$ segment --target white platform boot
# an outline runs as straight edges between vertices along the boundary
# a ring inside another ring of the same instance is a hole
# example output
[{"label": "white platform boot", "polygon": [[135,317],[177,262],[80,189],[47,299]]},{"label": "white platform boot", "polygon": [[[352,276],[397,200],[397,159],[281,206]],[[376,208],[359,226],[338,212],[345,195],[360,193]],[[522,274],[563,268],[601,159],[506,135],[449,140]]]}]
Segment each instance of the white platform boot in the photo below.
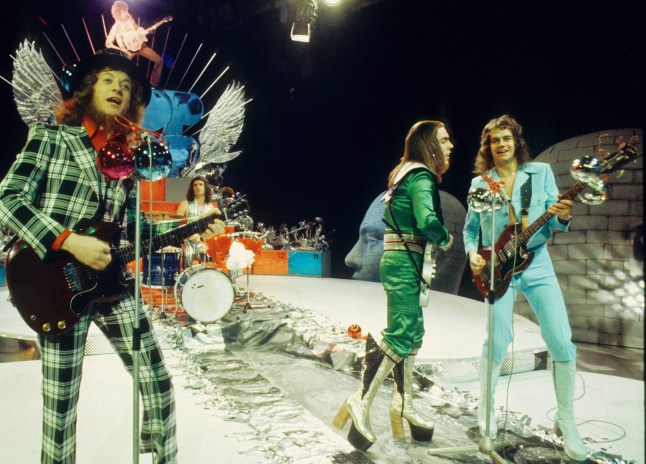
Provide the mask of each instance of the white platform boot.
[{"label": "white platform boot", "polygon": [[576,461],[586,461],[587,450],[577,430],[574,415],[573,407],[576,373],[576,361],[569,361],[567,362],[553,362],[552,370],[557,400],[558,410],[554,425],[554,431],[557,436],[562,437],[564,449],[567,456]]}]

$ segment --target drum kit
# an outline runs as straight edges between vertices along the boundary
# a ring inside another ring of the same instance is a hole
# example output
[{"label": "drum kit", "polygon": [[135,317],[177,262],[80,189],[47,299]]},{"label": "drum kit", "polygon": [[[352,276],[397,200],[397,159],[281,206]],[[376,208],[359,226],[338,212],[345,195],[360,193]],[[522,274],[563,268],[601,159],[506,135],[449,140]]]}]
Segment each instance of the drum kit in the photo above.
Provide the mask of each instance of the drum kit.
[{"label": "drum kit", "polygon": [[[185,316],[195,321],[204,324],[218,322],[226,317],[234,307],[236,296],[241,294],[235,283],[235,278],[242,274],[240,270],[229,270],[226,266],[226,257],[233,241],[239,241],[249,250],[255,253],[259,251],[263,244],[262,234],[257,232],[242,231],[222,234],[209,237],[199,244],[186,240],[182,248],[168,246],[158,250],[147,250],[143,251],[142,294],[152,306],[160,306],[161,311],[178,318]],[[181,225],[182,217],[173,213],[151,212],[146,215],[146,225],[151,236],[171,230]],[[242,307],[246,310],[249,306],[249,288]]]}]

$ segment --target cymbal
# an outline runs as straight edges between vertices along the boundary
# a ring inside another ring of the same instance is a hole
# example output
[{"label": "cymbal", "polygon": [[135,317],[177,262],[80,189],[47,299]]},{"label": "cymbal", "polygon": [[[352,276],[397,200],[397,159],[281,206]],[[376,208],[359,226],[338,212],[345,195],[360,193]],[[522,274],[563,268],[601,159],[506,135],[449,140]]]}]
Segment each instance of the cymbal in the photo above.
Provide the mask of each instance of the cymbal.
[{"label": "cymbal", "polygon": [[175,219],[182,219],[183,216],[175,213],[160,211],[153,211],[151,212],[146,212],[144,213],[147,220],[158,221],[163,221]]}]

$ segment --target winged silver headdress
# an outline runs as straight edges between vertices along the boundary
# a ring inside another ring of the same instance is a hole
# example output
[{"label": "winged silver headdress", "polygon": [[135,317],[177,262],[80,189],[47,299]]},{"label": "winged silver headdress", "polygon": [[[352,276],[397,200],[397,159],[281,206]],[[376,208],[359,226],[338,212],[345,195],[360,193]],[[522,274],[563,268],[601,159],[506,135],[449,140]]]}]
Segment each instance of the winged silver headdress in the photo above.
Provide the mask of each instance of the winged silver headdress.
[{"label": "winged silver headdress", "polygon": [[200,157],[196,164],[182,171],[182,176],[199,174],[208,169],[210,165],[224,163],[234,159],[241,154],[241,151],[230,151],[238,139],[243,129],[245,111],[244,86],[235,81],[228,85],[209,114],[207,121],[199,133],[200,151]]},{"label": "winged silver headdress", "polygon": [[19,113],[23,121],[29,126],[35,123],[53,123],[53,110],[63,99],[53,72],[45,60],[41,52],[36,50],[35,43],[26,40],[19,45],[14,58],[14,66],[11,84],[13,88],[14,99]]}]

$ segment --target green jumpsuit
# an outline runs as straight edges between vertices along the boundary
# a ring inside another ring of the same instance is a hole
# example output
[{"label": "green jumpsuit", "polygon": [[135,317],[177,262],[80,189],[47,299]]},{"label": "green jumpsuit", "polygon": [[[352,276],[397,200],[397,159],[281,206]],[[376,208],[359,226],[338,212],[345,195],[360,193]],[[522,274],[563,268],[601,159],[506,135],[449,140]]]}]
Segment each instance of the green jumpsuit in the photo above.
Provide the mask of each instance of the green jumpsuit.
[{"label": "green jumpsuit", "polygon": [[[407,358],[409,353],[417,351],[422,345],[423,336],[425,331],[422,310],[419,304],[420,281],[419,276],[411,260],[411,255],[421,271],[425,241],[430,240],[437,246],[446,246],[450,238],[449,230],[444,225],[436,177],[427,168],[418,168],[410,171],[398,185],[384,211],[384,217],[386,224],[384,246],[384,254],[380,263],[380,277],[387,295],[387,327],[382,330],[382,344],[403,358]],[[409,245],[410,255],[406,250],[397,232],[397,226]]]}]

